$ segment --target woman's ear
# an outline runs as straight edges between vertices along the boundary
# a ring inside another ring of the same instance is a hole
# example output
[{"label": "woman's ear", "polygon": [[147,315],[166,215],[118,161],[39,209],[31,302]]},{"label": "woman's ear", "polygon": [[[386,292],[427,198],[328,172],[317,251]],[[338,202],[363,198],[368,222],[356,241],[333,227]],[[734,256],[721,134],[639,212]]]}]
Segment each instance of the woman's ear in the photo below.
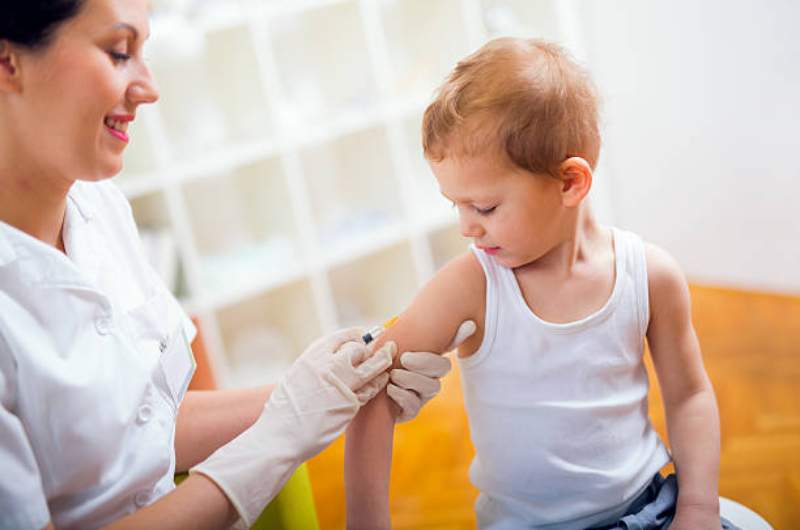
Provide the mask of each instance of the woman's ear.
[{"label": "woman's ear", "polygon": [[0,40],[0,92],[19,92],[21,88],[19,68],[19,56],[8,41],[4,40]]},{"label": "woman's ear", "polygon": [[558,175],[562,182],[561,193],[563,206],[573,208],[578,206],[588,194],[591,188],[593,175],[591,167],[587,161],[580,157],[570,157],[560,164],[558,170]]}]

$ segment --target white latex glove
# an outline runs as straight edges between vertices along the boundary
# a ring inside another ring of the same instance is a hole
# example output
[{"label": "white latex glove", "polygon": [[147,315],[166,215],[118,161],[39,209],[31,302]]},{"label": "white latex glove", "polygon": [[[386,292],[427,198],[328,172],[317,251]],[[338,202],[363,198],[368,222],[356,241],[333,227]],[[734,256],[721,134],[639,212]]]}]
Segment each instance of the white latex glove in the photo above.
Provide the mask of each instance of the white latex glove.
[{"label": "white latex glove", "polygon": [[[439,380],[451,370],[451,363],[448,358],[436,353],[426,352],[405,352],[400,357],[400,364],[406,369],[393,369],[390,373],[390,382],[387,387],[387,393],[397,404],[401,408],[401,412],[397,419],[398,423],[407,421],[417,416],[421,408],[441,390],[441,384]],[[474,334],[477,328],[475,322],[468,320],[461,323],[451,344],[446,348],[446,352],[452,351],[468,338]]]},{"label": "white latex glove", "polygon": [[207,459],[191,469],[190,473],[202,473],[215,482],[225,493],[236,509],[246,527],[250,527],[266,505],[280,490],[299,465],[325,448],[343,431],[362,405],[377,394],[389,382],[386,370],[392,363],[396,345],[389,341],[370,357],[369,350],[361,339],[364,330],[354,328],[336,332],[315,342],[297,359],[281,379],[256,422],[236,438],[216,451]]}]

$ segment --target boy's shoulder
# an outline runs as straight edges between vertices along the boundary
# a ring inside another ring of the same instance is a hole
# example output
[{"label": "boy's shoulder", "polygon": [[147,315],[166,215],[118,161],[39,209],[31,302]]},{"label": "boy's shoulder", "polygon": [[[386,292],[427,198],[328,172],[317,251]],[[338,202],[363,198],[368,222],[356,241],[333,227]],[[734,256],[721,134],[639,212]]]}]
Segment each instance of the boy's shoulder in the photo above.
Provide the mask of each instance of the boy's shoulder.
[{"label": "boy's shoulder", "polygon": [[469,341],[477,340],[477,336],[482,334],[485,306],[486,282],[482,267],[471,251],[454,258],[437,271],[419,292],[405,314],[413,318],[415,327],[422,336],[438,337],[445,330],[442,340],[445,345],[450,340],[444,341],[445,336],[451,338],[458,326],[465,320],[472,320],[476,322],[478,331]]},{"label": "boy's shoulder", "polygon": [[436,273],[435,277],[441,276],[448,281],[456,280],[460,278],[464,280],[471,280],[475,283],[485,283],[485,278],[482,266],[474,253],[469,250],[453,258],[448,262]]},{"label": "boy's shoulder", "polygon": [[659,246],[650,242],[644,241],[645,255],[647,270],[649,289],[651,293],[665,291],[671,291],[686,284],[686,279],[678,262],[671,254]]},{"label": "boy's shoulder", "polygon": [[674,321],[680,321],[690,318],[690,296],[686,278],[678,262],[672,255],[662,248],[652,243],[644,242],[647,269],[650,321],[649,331],[652,331],[654,323]]},{"label": "boy's shoulder", "polygon": [[452,259],[440,269],[436,273],[425,288],[430,290],[432,295],[444,297],[448,303],[459,304],[464,310],[472,313],[479,309],[478,304],[485,299],[486,287],[486,281],[482,266],[475,255],[471,251],[467,252]]}]

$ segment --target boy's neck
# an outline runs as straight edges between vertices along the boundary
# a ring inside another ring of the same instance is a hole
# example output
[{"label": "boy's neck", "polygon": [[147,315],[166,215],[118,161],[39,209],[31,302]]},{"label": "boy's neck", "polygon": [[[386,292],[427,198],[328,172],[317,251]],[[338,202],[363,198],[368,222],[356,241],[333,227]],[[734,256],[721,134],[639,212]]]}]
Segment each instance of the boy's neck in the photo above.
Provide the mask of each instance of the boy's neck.
[{"label": "boy's neck", "polygon": [[537,269],[546,269],[567,276],[571,275],[576,266],[586,263],[600,250],[607,248],[609,234],[601,226],[594,215],[588,202],[584,202],[576,211],[574,215],[565,223],[560,239],[551,250],[530,265]]}]

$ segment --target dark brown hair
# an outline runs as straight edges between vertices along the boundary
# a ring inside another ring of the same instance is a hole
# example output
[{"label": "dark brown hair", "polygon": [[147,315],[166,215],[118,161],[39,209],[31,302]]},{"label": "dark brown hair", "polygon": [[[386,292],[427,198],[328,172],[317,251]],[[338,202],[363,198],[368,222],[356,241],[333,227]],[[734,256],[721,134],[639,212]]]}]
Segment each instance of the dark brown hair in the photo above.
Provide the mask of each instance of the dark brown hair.
[{"label": "dark brown hair", "polygon": [[0,18],[0,40],[5,40],[32,49],[45,48],[51,41],[53,33],[61,24],[78,14],[86,0],[5,0],[3,7],[3,12]]}]

